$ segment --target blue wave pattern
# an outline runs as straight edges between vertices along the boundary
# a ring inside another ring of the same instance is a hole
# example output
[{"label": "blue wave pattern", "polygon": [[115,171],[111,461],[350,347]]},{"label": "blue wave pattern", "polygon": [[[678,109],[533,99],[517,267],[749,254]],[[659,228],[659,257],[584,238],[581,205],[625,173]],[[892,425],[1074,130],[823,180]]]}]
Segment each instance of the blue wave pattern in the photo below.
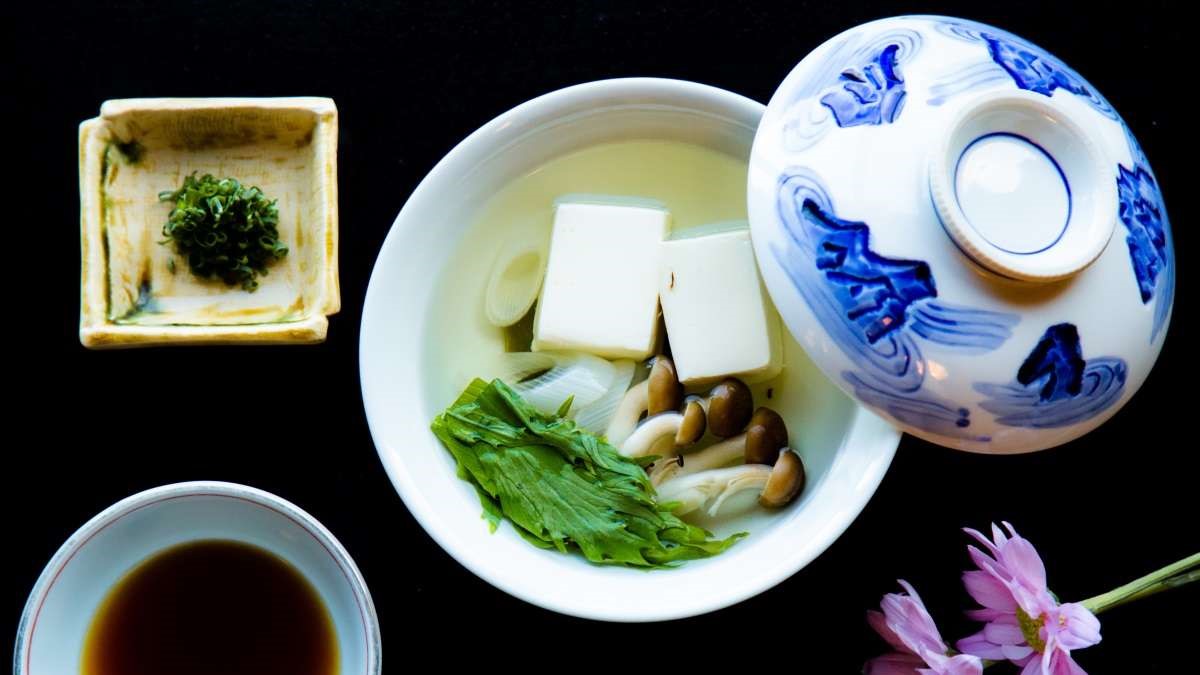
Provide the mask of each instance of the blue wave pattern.
[{"label": "blue wave pattern", "polygon": [[820,102],[832,112],[838,127],[849,127],[867,124],[874,125],[893,122],[901,112],[906,94],[904,82],[897,60],[899,44],[888,44],[861,67],[850,67],[842,72],[836,85],[821,97]]},{"label": "blue wave pattern", "polygon": [[938,301],[936,283],[927,262],[888,258],[870,249],[870,229],[866,223],[838,219],[827,192],[810,170],[792,167],[779,177],[777,207],[785,234],[784,245],[771,244],[772,252],[795,286],[839,347],[862,370],[842,373],[860,398],[887,411],[903,422],[934,433],[984,440],[965,431],[971,422],[966,408],[921,392],[925,369],[918,338],[967,353],[989,352],[1007,340],[1017,319],[1016,315],[957,307]]},{"label": "blue wave pattern", "polygon": [[1131,170],[1118,164],[1119,216],[1128,231],[1126,239],[1143,303],[1147,303],[1152,299],[1158,278],[1167,264],[1166,255],[1166,238],[1163,228],[1161,203],[1156,183],[1147,171],[1140,165]]},{"label": "blue wave pattern", "polygon": [[867,381],[852,371],[844,371],[843,378],[853,387],[855,396],[866,404],[883,410],[896,419],[907,425],[933,433],[981,442],[989,442],[990,436],[970,433],[967,429],[970,425],[969,410],[961,407],[956,408],[952,404],[930,396],[917,396],[898,394],[884,387]]},{"label": "blue wave pattern", "polygon": [[1126,133],[1133,159],[1133,170],[1118,164],[1119,216],[1127,231],[1126,241],[1134,273],[1143,303],[1156,302],[1150,340],[1154,341],[1165,324],[1173,301],[1175,282],[1175,271],[1173,263],[1173,245],[1169,222],[1160,190],[1143,151],[1127,126]]},{"label": "blue wave pattern", "polygon": [[860,35],[848,36],[832,46],[820,62],[813,66],[810,74],[790,94],[790,105],[783,131],[783,143],[790,151],[799,152],[816,144],[835,123],[839,127],[893,123],[902,110],[906,94],[901,65],[919,51],[922,39],[917,31],[905,28],[888,31],[864,41]]},{"label": "blue wave pattern", "polygon": [[1122,359],[1115,357],[1083,358],[1080,338],[1076,326],[1064,322],[1048,328],[1018,370],[1015,381],[1008,384],[976,383],[973,388],[989,398],[979,405],[996,415],[996,422],[1003,425],[1033,428],[1053,428],[1067,426],[1088,420],[1115,404],[1121,397],[1127,375],[1127,365]]},{"label": "blue wave pattern", "polygon": [[962,93],[994,83],[1006,82],[1010,79],[1006,71],[1001,68],[997,68],[995,63],[991,61],[985,61],[965,66],[942,81],[931,85],[930,90],[931,97],[926,102],[932,106],[940,106],[950,99]]},{"label": "blue wave pattern", "polygon": [[[1007,73],[1018,87],[1050,97],[1056,89],[1062,89],[1083,98],[1097,111],[1114,120],[1119,120],[1119,116],[1105,98],[1094,90],[1086,80],[1075,71],[1044,50],[1008,32],[973,22],[954,20],[934,20],[936,29],[943,34],[961,40],[984,43],[991,59]],[[985,79],[978,83],[992,82]]]}]

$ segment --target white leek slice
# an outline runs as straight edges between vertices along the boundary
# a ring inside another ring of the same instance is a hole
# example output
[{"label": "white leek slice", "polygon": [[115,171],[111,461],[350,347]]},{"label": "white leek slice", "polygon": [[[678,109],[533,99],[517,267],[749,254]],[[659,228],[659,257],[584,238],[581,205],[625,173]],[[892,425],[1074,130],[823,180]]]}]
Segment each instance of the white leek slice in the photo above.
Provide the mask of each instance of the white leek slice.
[{"label": "white leek slice", "polygon": [[506,327],[516,323],[527,314],[538,297],[546,265],[545,256],[537,245],[508,246],[498,257],[489,279],[485,296],[485,314],[490,323],[499,327]]},{"label": "white leek slice", "polygon": [[[572,409],[577,410],[596,402],[609,390],[614,380],[616,370],[613,364],[602,358],[584,353],[564,352],[527,352],[505,354],[506,375],[500,376],[529,403],[539,410],[548,414],[554,414],[568,397],[573,397]],[[548,363],[548,368],[537,366]]]},{"label": "white leek slice", "polygon": [[603,434],[606,430],[630,385],[634,375],[636,365],[634,361],[627,359],[621,359],[612,363],[614,370],[614,376],[612,384],[602,397],[589,405],[576,408],[575,422],[581,427],[595,434]]},{"label": "white leek slice", "polygon": [[514,388],[519,383],[551,369],[556,365],[557,361],[553,352],[509,352],[503,354],[501,373],[497,376]]}]

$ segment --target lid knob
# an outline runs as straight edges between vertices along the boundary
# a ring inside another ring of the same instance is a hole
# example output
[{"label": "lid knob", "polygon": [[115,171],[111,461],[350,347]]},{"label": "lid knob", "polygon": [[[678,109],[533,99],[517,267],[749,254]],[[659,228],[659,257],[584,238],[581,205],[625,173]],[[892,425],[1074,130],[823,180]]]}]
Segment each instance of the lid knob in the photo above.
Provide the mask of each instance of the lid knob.
[{"label": "lid knob", "polygon": [[1115,228],[1117,197],[1112,171],[1098,145],[1089,138],[1070,106],[1033,92],[989,92],[964,107],[950,125],[944,140],[932,153],[929,180],[932,199],[945,230],[968,256],[998,274],[1021,280],[1047,282],[1065,278],[1087,267],[1105,248]]}]

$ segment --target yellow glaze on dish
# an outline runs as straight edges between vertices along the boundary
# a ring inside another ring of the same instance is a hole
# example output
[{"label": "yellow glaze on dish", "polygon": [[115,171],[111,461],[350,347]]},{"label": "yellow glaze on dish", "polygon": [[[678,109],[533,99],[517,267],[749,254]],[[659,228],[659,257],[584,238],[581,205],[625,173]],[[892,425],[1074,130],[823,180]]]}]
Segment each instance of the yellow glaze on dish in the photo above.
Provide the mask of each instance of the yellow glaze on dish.
[{"label": "yellow glaze on dish", "polygon": [[[323,98],[278,98],[274,99],[131,99],[104,102],[100,116],[80,125],[81,249],[81,343],[94,348],[164,344],[321,342],[326,336],[329,315],[340,309],[337,262],[337,111],[332,100]],[[159,245],[171,205],[158,199],[159,192],[175,190],[191,172],[232,178],[261,188],[270,199],[278,199],[280,239],[289,247],[288,256],[272,265],[255,292],[194,276],[170,245]]]}]

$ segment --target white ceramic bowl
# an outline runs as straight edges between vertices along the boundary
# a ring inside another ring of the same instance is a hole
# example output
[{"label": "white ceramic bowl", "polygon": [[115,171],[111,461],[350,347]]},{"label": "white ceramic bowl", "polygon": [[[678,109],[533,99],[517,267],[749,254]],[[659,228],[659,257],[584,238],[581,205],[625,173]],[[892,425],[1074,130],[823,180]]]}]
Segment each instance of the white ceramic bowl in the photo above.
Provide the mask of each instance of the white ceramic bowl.
[{"label": "white ceramic bowl", "polygon": [[601,142],[637,139],[669,139],[705,146],[739,158],[747,157],[764,106],[736,94],[695,83],[657,79],[618,79],[573,86],[535,99],[497,117],[463,141],[430,172],[401,210],[379,254],[365,301],[360,348],[361,381],[367,416],[381,460],[405,504],[430,535],[461,564],[500,589],[542,607],[575,616],[618,621],[664,620],[713,611],[757,594],[795,573],[827,548],[850,524],[876,489],[898,445],[899,432],[849,400],[825,379],[790,338],[786,347],[787,367],[801,374],[803,386],[775,402],[793,430],[792,441],[803,453],[810,481],[801,498],[780,513],[759,512],[730,526],[749,529],[750,536],[716,558],[688,563],[680,569],[649,572],[589,564],[582,557],[537,549],[523,540],[506,524],[490,535],[473,488],[456,476],[454,461],[429,430],[429,423],[467,383],[431,368],[434,347],[443,336],[432,335],[431,304],[436,297],[434,284],[483,203],[505,185],[555,158]]},{"label": "white ceramic bowl", "polygon": [[92,617],[109,590],[138,563],[171,546],[201,539],[228,539],[255,545],[280,556],[294,566],[315,588],[332,617],[339,646],[339,672],[345,675],[378,675],[381,671],[381,648],[377,617],[366,584],[348,553],[320,523],[291,503],[261,490],[223,482],[188,482],[157,487],[126,498],[93,517],[64,543],[43,571],[27,601],[18,632],[14,660],[14,675],[60,675],[80,672],[83,646]]}]

